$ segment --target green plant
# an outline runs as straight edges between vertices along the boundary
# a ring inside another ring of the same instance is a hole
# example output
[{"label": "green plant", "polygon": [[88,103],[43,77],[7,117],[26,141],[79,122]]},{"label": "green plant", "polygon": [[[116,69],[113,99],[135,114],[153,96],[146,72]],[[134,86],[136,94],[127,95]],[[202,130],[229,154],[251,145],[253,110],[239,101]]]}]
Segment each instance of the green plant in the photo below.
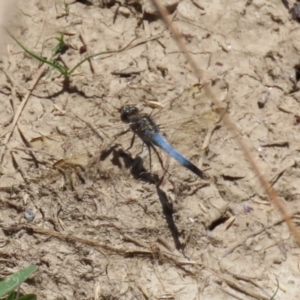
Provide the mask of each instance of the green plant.
[{"label": "green plant", "polygon": [[270,299],[270,300],[274,300],[277,293],[279,289],[279,282],[276,277],[277,284],[277,288],[274,294],[273,295]]},{"label": "green plant", "polygon": [[[20,42],[8,31],[7,32],[14,41],[28,54],[39,61],[43,63],[47,64],[58,71],[63,75],[67,77],[70,75],[67,69],[57,61],[53,61],[45,59],[42,57],[36,54],[28,49]],[[53,51],[54,52],[56,52],[56,46]]]},{"label": "green plant", "polygon": [[55,37],[55,38],[58,42],[58,44],[53,48],[52,53],[53,51],[53,56],[54,56],[60,52],[66,51],[64,50],[68,48],[68,47],[64,40],[64,35],[62,34],[60,34],[60,37]]},{"label": "green plant", "polygon": [[15,291],[32,273],[36,271],[37,267],[38,266],[32,265],[19,271],[0,282],[0,297],[7,295],[4,299],[9,300],[34,300],[36,299],[36,295],[32,294],[24,295],[20,297],[19,298],[19,293]]},{"label": "green plant", "polygon": [[[107,51],[101,52],[87,56],[78,63],[71,69],[69,70],[55,59],[49,60],[45,59],[42,57],[36,54],[28,49],[16,38],[7,30],[6,30],[9,36],[28,54],[39,61],[43,63],[47,64],[58,71],[59,72],[66,78],[64,79],[68,79],[77,68],[86,61],[94,57],[106,54],[113,54],[121,52],[125,50],[128,50],[145,43],[149,41],[158,39],[161,35],[158,35],[132,45],[132,42],[137,39],[138,38],[136,38],[131,41],[124,47],[118,50],[114,51]],[[53,50],[54,53],[57,53],[57,51],[60,51],[61,47],[66,45],[64,41],[62,34],[59,38],[55,38],[58,40],[58,44]]]},{"label": "green plant", "polygon": [[[49,60],[45,59],[42,57],[31,51],[27,48],[15,37],[8,31],[7,32],[12,39],[28,54],[39,61],[43,63],[47,64],[58,71],[59,72],[66,78],[70,77],[75,70],[82,64],[86,61],[96,56],[118,52],[120,51],[110,51],[100,52],[86,57],[78,63],[71,69],[69,70],[64,66],[56,60]],[[59,42],[57,46],[53,49],[53,53],[56,54],[61,48],[61,47],[66,45],[63,39],[63,38],[62,34],[60,38],[56,38]]]}]

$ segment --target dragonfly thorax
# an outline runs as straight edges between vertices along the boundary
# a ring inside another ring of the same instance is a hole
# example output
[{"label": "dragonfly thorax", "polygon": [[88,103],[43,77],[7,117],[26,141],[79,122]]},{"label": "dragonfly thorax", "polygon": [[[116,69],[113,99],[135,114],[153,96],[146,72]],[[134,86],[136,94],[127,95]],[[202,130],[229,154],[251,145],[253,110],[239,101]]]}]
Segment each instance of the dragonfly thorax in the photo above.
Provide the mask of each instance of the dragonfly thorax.
[{"label": "dragonfly thorax", "polygon": [[129,124],[131,130],[140,137],[143,141],[147,143],[150,142],[150,141],[152,134],[159,132],[159,128],[155,123],[151,116],[147,114],[141,114],[139,109],[136,106],[132,105],[125,105],[120,109],[121,119],[123,122]]}]

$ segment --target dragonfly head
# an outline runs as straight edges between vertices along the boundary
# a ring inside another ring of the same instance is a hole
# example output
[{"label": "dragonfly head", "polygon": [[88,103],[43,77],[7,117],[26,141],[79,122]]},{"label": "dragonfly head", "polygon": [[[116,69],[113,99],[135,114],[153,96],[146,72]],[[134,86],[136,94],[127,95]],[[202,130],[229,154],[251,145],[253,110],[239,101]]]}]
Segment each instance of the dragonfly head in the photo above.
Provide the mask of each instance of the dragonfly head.
[{"label": "dragonfly head", "polygon": [[135,115],[139,113],[139,109],[136,106],[132,105],[127,105],[122,107],[121,107],[120,111],[119,109],[121,115],[121,119],[124,123],[128,123],[130,122],[130,118]]}]

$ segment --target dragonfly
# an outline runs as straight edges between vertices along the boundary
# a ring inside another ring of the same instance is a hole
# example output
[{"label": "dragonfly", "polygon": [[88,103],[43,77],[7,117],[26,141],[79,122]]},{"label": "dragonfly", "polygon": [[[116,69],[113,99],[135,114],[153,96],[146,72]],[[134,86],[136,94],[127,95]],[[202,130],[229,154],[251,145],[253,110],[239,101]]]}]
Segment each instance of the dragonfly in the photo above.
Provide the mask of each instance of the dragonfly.
[{"label": "dragonfly", "polygon": [[[219,113],[212,105],[205,95],[200,84],[196,84],[186,89],[176,97],[163,103],[156,103],[150,102],[144,103],[143,110],[140,109],[141,103],[133,104],[123,104],[119,110],[119,121],[114,123],[109,122],[109,120],[99,120],[101,124],[95,125],[93,129],[75,130],[72,132],[60,133],[48,136],[41,136],[32,140],[31,144],[33,148],[41,149],[47,152],[53,153],[54,165],[55,169],[67,165],[83,166],[88,165],[95,155],[99,156],[115,143],[121,144],[123,147],[124,142],[120,142],[122,136],[129,132],[133,132],[133,136],[131,140],[130,146],[127,151],[131,149],[136,135],[148,149],[150,170],[152,166],[151,150],[153,150],[158,159],[160,167],[164,167],[159,150],[161,150],[177,161],[180,165],[205,180],[208,176],[190,160],[185,157],[182,153],[187,152],[193,153],[193,157],[200,158],[199,152],[203,152],[202,145],[205,137],[209,136],[216,127],[220,119]],[[60,158],[57,154],[62,148],[63,150]]]},{"label": "dragonfly", "polygon": [[[136,134],[148,148],[149,154],[151,149],[153,149],[159,159],[161,164],[162,164],[159,154],[156,149],[155,146],[159,147],[167,153],[183,166],[198,176],[203,179],[209,178],[202,171],[179,152],[175,149],[174,149],[160,132],[159,126],[156,124],[151,115],[147,114],[141,114],[139,110],[136,106],[132,105],[127,105],[120,108],[121,116],[121,120],[125,123],[129,124],[130,129],[132,130],[134,134],[133,139]],[[151,154],[150,156],[150,167],[151,165]]]}]

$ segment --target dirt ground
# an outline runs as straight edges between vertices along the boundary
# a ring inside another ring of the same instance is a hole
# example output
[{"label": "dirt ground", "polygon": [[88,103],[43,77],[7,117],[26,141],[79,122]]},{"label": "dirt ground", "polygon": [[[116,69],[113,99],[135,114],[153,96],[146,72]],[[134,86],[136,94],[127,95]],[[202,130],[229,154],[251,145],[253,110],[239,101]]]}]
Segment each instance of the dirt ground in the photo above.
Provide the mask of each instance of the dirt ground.
[{"label": "dirt ground", "polygon": [[[11,32],[30,50],[50,60],[61,33],[67,45],[54,58],[70,70],[89,54],[108,52],[86,61],[75,70],[68,83],[57,71],[43,65],[26,53],[12,39],[8,39],[0,71],[1,135],[5,147],[1,147],[0,211],[1,229],[1,278],[5,277],[30,264],[38,264],[38,271],[22,287],[23,293],[36,293],[40,299],[270,299],[280,285],[275,299],[298,299],[300,287],[300,250],[282,217],[266,195],[228,130],[219,124],[209,98],[204,95],[184,56],[149,1],[65,1],[20,1]],[[164,1],[173,17],[173,21],[183,36],[191,53],[211,81],[213,89],[223,101],[264,174],[268,177],[297,224],[300,217],[300,179],[299,160],[300,138],[299,90],[300,68],[300,25],[297,21],[297,8],[290,11],[294,4],[290,1],[172,0]],[[209,175],[209,180],[202,180],[164,155],[163,161],[168,173],[164,172],[157,159],[149,166],[149,156],[140,157],[141,143],[137,140],[129,151],[131,135],[120,136],[119,145],[104,156],[98,154],[120,128],[118,108],[127,103],[143,105],[157,101],[168,106],[176,97],[181,100],[181,106],[159,114],[167,127],[188,119],[197,124],[174,137],[174,146]],[[209,108],[211,118],[198,117],[205,106]],[[19,114],[18,122],[13,131],[13,120]],[[52,135],[48,138],[31,140],[44,135]]]}]

